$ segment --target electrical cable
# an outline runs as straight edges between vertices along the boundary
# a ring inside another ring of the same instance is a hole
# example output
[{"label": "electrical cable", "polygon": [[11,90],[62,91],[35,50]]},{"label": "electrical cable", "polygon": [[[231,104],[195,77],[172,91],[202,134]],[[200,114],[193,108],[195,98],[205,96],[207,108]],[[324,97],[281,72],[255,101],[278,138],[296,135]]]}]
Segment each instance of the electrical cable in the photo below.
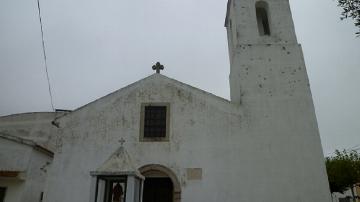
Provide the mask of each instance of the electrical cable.
[{"label": "electrical cable", "polygon": [[48,89],[50,97],[51,107],[54,112],[55,110],[55,108],[53,103],[53,99],[51,87],[49,75],[48,70],[47,59],[45,45],[44,37],[43,26],[41,15],[40,3],[39,1],[41,0],[37,0],[38,11],[38,15],[40,24],[41,32],[42,46],[43,52],[44,62],[46,73],[47,80],[48,84]]}]

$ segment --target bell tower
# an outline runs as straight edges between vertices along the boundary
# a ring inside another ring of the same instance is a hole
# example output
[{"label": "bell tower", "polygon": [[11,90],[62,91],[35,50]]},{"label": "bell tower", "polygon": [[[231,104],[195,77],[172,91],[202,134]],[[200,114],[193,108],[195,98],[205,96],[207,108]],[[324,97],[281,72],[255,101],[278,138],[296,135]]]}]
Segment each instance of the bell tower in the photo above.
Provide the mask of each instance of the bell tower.
[{"label": "bell tower", "polygon": [[[330,195],[322,149],[313,102],[301,46],[297,42],[296,36],[290,9],[289,0],[229,0],[225,25],[227,29],[230,61],[230,86],[231,102],[239,105],[244,114],[243,118],[246,123],[243,131],[237,132],[244,142],[248,138],[255,144],[248,148],[238,143],[242,150],[248,149],[254,161],[250,164],[248,169],[243,178],[250,176],[253,181],[265,179],[269,184],[247,182],[253,187],[263,184],[256,192],[258,201],[308,201],[325,202],[330,201]],[[292,188],[296,183],[296,189]]]},{"label": "bell tower", "polygon": [[297,42],[296,36],[288,0],[229,0],[225,26],[227,28],[229,52],[231,68],[230,75],[230,83],[231,101],[239,103],[245,98],[249,98],[255,96],[269,96],[271,97],[284,95],[291,96],[300,92],[295,89],[301,86],[306,88],[308,83],[301,47]]}]

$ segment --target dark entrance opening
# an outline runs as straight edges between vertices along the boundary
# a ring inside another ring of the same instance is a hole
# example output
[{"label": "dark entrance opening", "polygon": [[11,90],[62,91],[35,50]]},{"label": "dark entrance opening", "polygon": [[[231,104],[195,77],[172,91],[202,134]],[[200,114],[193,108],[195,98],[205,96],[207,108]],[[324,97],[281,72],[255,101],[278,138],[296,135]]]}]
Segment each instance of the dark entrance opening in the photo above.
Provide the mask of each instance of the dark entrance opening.
[{"label": "dark entrance opening", "polygon": [[163,177],[161,178],[146,178],[144,183],[143,198],[143,202],[173,202],[173,184],[171,179],[167,177]]},{"label": "dark entrance opening", "polygon": [[3,202],[5,200],[6,188],[4,187],[0,187],[0,202]]}]

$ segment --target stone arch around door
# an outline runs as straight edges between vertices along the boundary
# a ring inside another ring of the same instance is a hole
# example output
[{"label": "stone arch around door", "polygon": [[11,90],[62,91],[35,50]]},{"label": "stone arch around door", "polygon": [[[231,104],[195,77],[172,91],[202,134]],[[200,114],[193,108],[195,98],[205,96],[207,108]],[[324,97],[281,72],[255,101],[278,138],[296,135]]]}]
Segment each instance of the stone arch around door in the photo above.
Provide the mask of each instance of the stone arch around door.
[{"label": "stone arch around door", "polygon": [[173,202],[181,202],[181,186],[179,181],[177,177],[174,172],[170,169],[164,166],[156,164],[149,164],[151,165],[146,165],[141,167],[138,169],[141,174],[146,177],[169,177],[171,180],[173,184]]}]

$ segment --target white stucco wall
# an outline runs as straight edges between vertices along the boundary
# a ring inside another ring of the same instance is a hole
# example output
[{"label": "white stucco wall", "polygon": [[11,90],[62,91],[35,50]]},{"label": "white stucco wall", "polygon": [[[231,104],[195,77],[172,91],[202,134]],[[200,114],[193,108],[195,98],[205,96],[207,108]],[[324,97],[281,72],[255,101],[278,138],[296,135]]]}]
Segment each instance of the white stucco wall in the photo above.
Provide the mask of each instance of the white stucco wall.
[{"label": "white stucco wall", "polygon": [[0,171],[15,171],[21,173],[16,177],[0,177],[0,187],[7,187],[5,198],[5,202],[39,202],[41,192],[43,192],[46,178],[46,171],[49,167],[52,160],[52,158],[46,154],[43,153],[36,150],[31,146],[5,139],[0,137]]},{"label": "white stucco wall", "polygon": [[22,195],[24,188],[24,181],[20,180],[9,179],[5,178],[0,178],[0,187],[6,187],[6,191],[5,195],[4,202],[20,202],[22,197]]},{"label": "white stucco wall", "polygon": [[[245,133],[250,133],[260,147],[255,156],[263,158],[264,168],[256,167],[252,170],[260,174],[251,184],[255,186],[259,184],[260,193],[251,193],[258,199],[260,194],[265,202],[266,194],[269,201],[331,201],[321,145],[312,97],[301,46],[297,42],[289,4],[289,0],[263,0],[268,6],[267,10],[270,28],[271,36],[259,36],[255,7],[257,0],[230,0],[228,9],[226,26],[228,30],[230,59],[231,63],[230,82],[231,101],[241,104],[244,115],[249,122],[249,130]],[[285,190],[282,195],[277,194],[281,189]]]},{"label": "white stucco wall", "polygon": [[[126,148],[138,167],[149,164],[159,164],[169,167],[177,174],[179,179],[185,186],[187,182],[185,178],[185,168],[197,167],[204,168],[204,174],[218,164],[205,160],[213,157],[215,148],[221,148],[221,142],[228,144],[234,143],[229,139],[237,128],[227,128],[228,123],[241,124],[239,108],[220,98],[215,98],[205,93],[183,86],[175,87],[175,82],[160,75],[154,75],[119,92],[104,98],[77,111],[60,121],[62,143],[56,151],[54,169],[49,176],[49,187],[46,198],[50,200],[64,201],[88,201],[87,197],[79,196],[74,192],[88,192],[90,184],[89,172],[99,167],[120,144],[116,141],[123,137],[126,141]],[[159,143],[139,142],[140,116],[141,103],[150,102],[170,102],[170,141]],[[69,194],[59,194],[56,190],[60,188]],[[183,196],[190,195],[184,189]],[[62,187],[71,180],[70,186]],[[226,154],[227,148],[221,153]],[[197,195],[191,195],[192,200]]]},{"label": "white stucco wall", "polygon": [[17,171],[22,172],[26,170],[30,162],[32,150],[32,148],[28,146],[21,144],[8,140],[1,138],[0,139],[0,165],[0,170],[5,171]]},{"label": "white stucco wall", "polygon": [[261,1],[259,0],[229,0],[230,2],[228,13],[227,12],[229,23],[231,19],[231,34],[233,45],[235,46],[239,44],[265,44],[269,43],[286,44],[288,43],[291,44],[297,41],[294,26],[290,9],[289,0],[262,0],[263,2],[267,2],[268,6],[268,14],[270,25],[271,36],[259,36],[255,7],[256,2]]},{"label": "white stucco wall", "polygon": [[4,134],[18,137],[34,141],[38,144],[41,145],[50,150],[54,148],[54,141],[52,134],[56,132],[56,127],[50,123],[57,117],[62,116],[65,112],[35,112],[33,113],[16,114],[7,116],[0,117],[0,134]]},{"label": "white stucco wall", "polygon": [[[44,139],[46,144],[54,147],[55,156],[51,169],[48,173],[45,191],[45,202],[89,202],[91,183],[90,171],[96,170],[121,144],[117,141],[122,138],[126,139],[125,147],[138,168],[151,164],[160,164],[172,170],[181,183],[181,202],[247,202],[258,201],[281,202],[331,202],[312,98],[301,49],[297,43],[289,6],[288,0],[268,0],[271,32],[271,36],[259,37],[257,29],[255,9],[255,0],[232,0],[228,14],[234,26],[229,31],[231,70],[230,80],[231,94],[231,101],[225,100],[158,74],[153,75],[85,106],[57,120],[60,126],[58,130],[49,123],[50,117],[56,117],[51,114],[46,119],[42,114],[37,124],[29,122],[29,118],[3,121],[0,125],[6,133],[15,133],[27,137],[29,130],[34,138]],[[141,103],[166,103],[170,103],[170,136],[168,142],[139,142]],[[197,180],[190,180],[187,175],[187,168],[202,168],[202,178]],[[36,165],[31,170],[38,174]],[[32,189],[25,189],[24,193],[30,193]],[[46,131],[43,136],[39,131]],[[16,125],[20,121],[22,126]],[[28,129],[23,132],[24,127]]]},{"label": "white stucco wall", "polygon": [[[90,189],[90,172],[99,167],[119,146],[118,140],[123,137],[126,141],[125,146],[137,167],[149,164],[161,164],[173,170],[181,183],[182,188],[181,201],[186,202],[197,201],[201,202],[222,201],[226,202],[241,201],[277,201],[327,201],[326,184],[321,148],[313,120],[297,124],[296,118],[292,118],[277,111],[281,104],[274,102],[269,103],[267,111],[271,115],[267,118],[263,107],[259,107],[253,112],[243,111],[241,106],[184,85],[160,75],[155,74],[148,78],[88,105],[59,120],[61,130],[53,166],[49,175],[46,192],[46,201],[53,202],[68,201],[89,202],[89,195],[80,193],[88,193]],[[150,102],[170,102],[170,142],[139,142],[140,116],[141,103]],[[186,176],[186,168],[202,168],[203,172],[202,180],[188,180]],[[290,109],[295,113],[306,113],[298,109]],[[271,116],[274,120],[269,122]]]}]

